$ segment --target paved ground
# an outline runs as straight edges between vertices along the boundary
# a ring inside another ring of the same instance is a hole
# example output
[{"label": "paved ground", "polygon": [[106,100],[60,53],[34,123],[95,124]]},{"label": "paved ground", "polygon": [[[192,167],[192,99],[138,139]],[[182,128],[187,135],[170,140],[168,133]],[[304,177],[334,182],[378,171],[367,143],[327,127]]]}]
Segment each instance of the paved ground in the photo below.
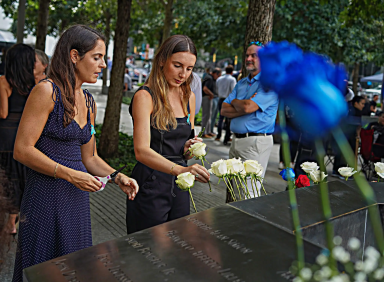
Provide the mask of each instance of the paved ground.
[{"label": "paved ground", "polygon": [[[124,193],[115,184],[108,184],[107,188],[101,193],[94,193],[90,195],[92,226],[93,243],[98,244],[119,237],[126,235],[125,218],[125,206],[126,198]],[[198,212],[224,204],[226,196],[226,190],[224,182],[217,184],[218,180],[214,175],[212,178],[212,192],[209,192],[209,185],[197,182],[192,190],[192,192]],[[264,184],[267,193],[275,193],[285,190],[286,182],[281,179],[278,168],[279,145],[277,143],[273,148],[266,173]],[[204,141],[209,149],[207,158],[210,163],[219,159],[224,159],[228,158],[229,146],[224,146],[221,142],[210,139],[205,139]],[[83,88],[88,88],[95,98],[98,108],[97,122],[102,124],[106,105],[107,95],[100,95],[100,86],[87,85]],[[14,242],[10,249],[6,267],[0,274],[0,281],[10,281],[13,268],[13,264],[16,245]],[[123,104],[121,114],[120,130],[130,135],[133,131],[132,120],[128,112],[128,106]],[[195,129],[200,132],[200,126]],[[191,204],[191,213],[194,212]],[[190,164],[198,161],[192,160]]]}]

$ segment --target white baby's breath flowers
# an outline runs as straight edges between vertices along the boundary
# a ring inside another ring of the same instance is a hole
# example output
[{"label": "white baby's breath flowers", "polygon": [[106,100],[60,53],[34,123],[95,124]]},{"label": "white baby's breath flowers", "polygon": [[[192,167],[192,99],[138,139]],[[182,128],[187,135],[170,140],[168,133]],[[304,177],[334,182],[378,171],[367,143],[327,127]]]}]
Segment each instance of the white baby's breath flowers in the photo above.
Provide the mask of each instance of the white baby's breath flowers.
[{"label": "white baby's breath flowers", "polygon": [[323,266],[321,269],[322,274],[324,278],[329,278],[331,276],[332,272],[331,268],[327,266]]},{"label": "white baby's breath flowers", "polygon": [[263,172],[263,167],[257,161],[253,160],[246,160],[244,163],[245,172],[248,174],[254,174],[257,176],[261,177]]},{"label": "white baby's breath flowers", "polygon": [[293,282],[304,282],[304,280],[303,279],[299,277],[295,277],[292,281]]},{"label": "white baby's breath flowers", "polygon": [[184,172],[186,173],[182,173],[177,176],[177,180],[175,181],[179,188],[183,190],[187,190],[193,187],[195,179],[195,176],[193,175],[189,172]]},{"label": "white baby's breath flowers", "polygon": [[244,166],[240,159],[233,158],[231,159],[226,160],[227,167],[228,173],[229,174],[233,175],[237,175],[239,173],[243,170],[245,170],[244,167]]},{"label": "white baby's breath flowers", "polygon": [[356,271],[363,271],[364,267],[364,262],[360,260],[359,260],[355,263],[354,267]]},{"label": "white baby's breath flowers", "polygon": [[335,259],[343,263],[345,263],[349,261],[350,259],[350,255],[343,247],[339,246],[335,246],[333,250],[332,249],[332,254]]},{"label": "white baby's breath flowers", "polygon": [[339,275],[332,277],[332,279],[328,281],[333,282],[350,282],[348,275],[344,274],[340,274]]},{"label": "white baby's breath flowers", "polygon": [[300,270],[300,275],[302,279],[306,281],[310,280],[312,276],[312,272],[311,269],[305,267]]},{"label": "white baby's breath flowers", "polygon": [[378,264],[378,260],[374,258],[369,258],[364,261],[364,266],[363,271],[368,274],[372,272],[377,268]]},{"label": "white baby's breath flowers", "polygon": [[319,264],[321,266],[325,265],[328,261],[328,259],[325,255],[321,254],[317,256],[316,260],[317,264]]},{"label": "white baby's breath flowers", "polygon": [[378,175],[382,178],[384,178],[384,163],[380,162],[376,162],[378,163],[375,163],[375,170]]},{"label": "white baby's breath flowers", "polygon": [[365,253],[364,254],[366,258],[376,259],[376,260],[380,258],[380,254],[374,247],[370,246],[365,249]]},{"label": "white baby's breath flowers", "polygon": [[336,245],[341,245],[342,241],[342,238],[339,236],[335,236],[333,239],[333,243]]},{"label": "white baby's breath flowers", "polygon": [[363,272],[357,272],[354,277],[355,281],[356,282],[365,282],[366,278],[366,274]]},{"label": "white baby's breath flowers", "polygon": [[190,149],[191,154],[198,158],[200,157],[204,157],[207,154],[205,148],[206,150],[206,144],[201,142],[199,142],[190,146],[189,151]]},{"label": "white baby's breath flowers", "polygon": [[376,270],[373,275],[373,278],[377,280],[382,280],[384,277],[384,269],[382,268],[380,268]]},{"label": "white baby's breath flowers", "polygon": [[344,177],[347,178],[351,176],[357,172],[357,171],[353,170],[355,169],[351,167],[342,167],[338,169],[339,174]]},{"label": "white baby's breath flowers", "polygon": [[227,163],[226,161],[222,159],[212,163],[211,165],[211,169],[213,173],[214,174],[218,177],[222,177],[227,174]]},{"label": "white baby's breath flowers", "polygon": [[300,166],[305,172],[309,174],[312,171],[317,171],[319,169],[319,165],[318,167],[317,163],[313,162],[305,162],[300,165]]},{"label": "white baby's breath flowers", "polygon": [[315,171],[311,171],[309,174],[309,176],[314,183],[318,183],[324,180],[328,175],[327,176],[324,172],[320,172],[319,170]]},{"label": "white baby's breath flowers", "polygon": [[355,251],[359,250],[359,249],[361,245],[360,240],[355,237],[353,237],[349,239],[348,244],[348,248],[351,250]]}]

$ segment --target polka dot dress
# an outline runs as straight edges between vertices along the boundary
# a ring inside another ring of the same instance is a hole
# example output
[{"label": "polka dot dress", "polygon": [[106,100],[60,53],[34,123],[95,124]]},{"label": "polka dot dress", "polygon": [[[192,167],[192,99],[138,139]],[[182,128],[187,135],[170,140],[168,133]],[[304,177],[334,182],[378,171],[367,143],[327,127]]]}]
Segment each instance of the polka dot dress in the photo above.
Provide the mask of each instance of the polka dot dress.
[{"label": "polka dot dress", "polygon": [[[19,231],[19,241],[14,270],[13,282],[22,282],[22,270],[33,265],[92,246],[90,211],[89,194],[77,188],[65,180],[55,179],[51,176],[41,174],[28,168],[27,175],[27,181],[21,207],[21,219]],[[88,123],[82,130],[74,119],[65,129],[63,123],[64,108],[62,103],[60,90],[53,82],[53,93],[52,97],[55,102],[55,106],[49,117],[41,135],[35,146],[39,150],[56,162],[64,166],[77,170],[87,172],[82,162],[80,146],[89,142],[91,138],[90,110],[94,110],[94,101],[92,96],[87,90],[83,91],[86,98],[88,110]]]}]

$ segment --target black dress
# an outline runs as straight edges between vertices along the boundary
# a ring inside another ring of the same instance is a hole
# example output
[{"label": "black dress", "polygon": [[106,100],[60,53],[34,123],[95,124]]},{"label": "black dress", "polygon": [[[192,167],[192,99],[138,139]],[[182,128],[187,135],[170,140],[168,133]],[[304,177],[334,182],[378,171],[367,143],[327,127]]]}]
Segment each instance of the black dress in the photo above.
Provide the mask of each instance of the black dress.
[{"label": "black dress", "polygon": [[15,140],[19,124],[24,107],[27,100],[28,96],[19,94],[17,90],[13,89],[11,95],[8,99],[8,115],[6,119],[0,119],[0,186],[4,188],[5,194],[11,203],[9,213],[14,214],[18,213],[20,209],[21,201],[25,185],[26,175],[26,167],[20,163],[13,159],[13,153]]},{"label": "black dress", "polygon": [[[131,177],[135,179],[139,186],[139,191],[133,201],[127,200],[127,204],[126,221],[128,234],[152,227],[165,222],[170,221],[188,215],[190,211],[190,202],[189,193],[178,188],[175,182],[176,177],[169,174],[154,170],[143,164],[138,162],[134,168]],[[183,151],[185,143],[190,137],[191,133],[191,126],[187,117],[177,118],[177,128],[166,131],[159,130],[151,126],[150,131],[151,135],[150,148],[169,160],[183,166],[187,166],[186,160],[183,157]],[[152,95],[151,91],[148,87],[144,86],[138,89],[138,91],[143,89],[147,91]],[[133,96],[129,110],[132,116]]]}]

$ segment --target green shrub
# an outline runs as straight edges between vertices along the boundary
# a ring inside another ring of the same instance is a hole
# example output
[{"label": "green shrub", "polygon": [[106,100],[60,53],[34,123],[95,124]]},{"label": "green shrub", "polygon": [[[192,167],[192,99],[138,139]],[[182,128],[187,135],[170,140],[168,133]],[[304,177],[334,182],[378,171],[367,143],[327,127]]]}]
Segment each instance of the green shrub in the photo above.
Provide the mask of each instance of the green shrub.
[{"label": "green shrub", "polygon": [[202,119],[202,109],[201,107],[198,113],[195,117],[195,125],[201,125]]},{"label": "green shrub", "polygon": [[[133,142],[133,137],[119,131],[118,157],[112,158],[104,159],[108,164],[116,170],[123,166],[127,164],[127,167],[122,171],[125,175],[130,176],[134,167],[137,162],[135,158]],[[96,142],[98,145],[101,132],[102,125],[98,124],[95,126],[96,134]]]},{"label": "green shrub", "polygon": [[122,100],[122,103],[129,105],[131,104],[131,99],[133,98],[127,97],[124,96]]}]

